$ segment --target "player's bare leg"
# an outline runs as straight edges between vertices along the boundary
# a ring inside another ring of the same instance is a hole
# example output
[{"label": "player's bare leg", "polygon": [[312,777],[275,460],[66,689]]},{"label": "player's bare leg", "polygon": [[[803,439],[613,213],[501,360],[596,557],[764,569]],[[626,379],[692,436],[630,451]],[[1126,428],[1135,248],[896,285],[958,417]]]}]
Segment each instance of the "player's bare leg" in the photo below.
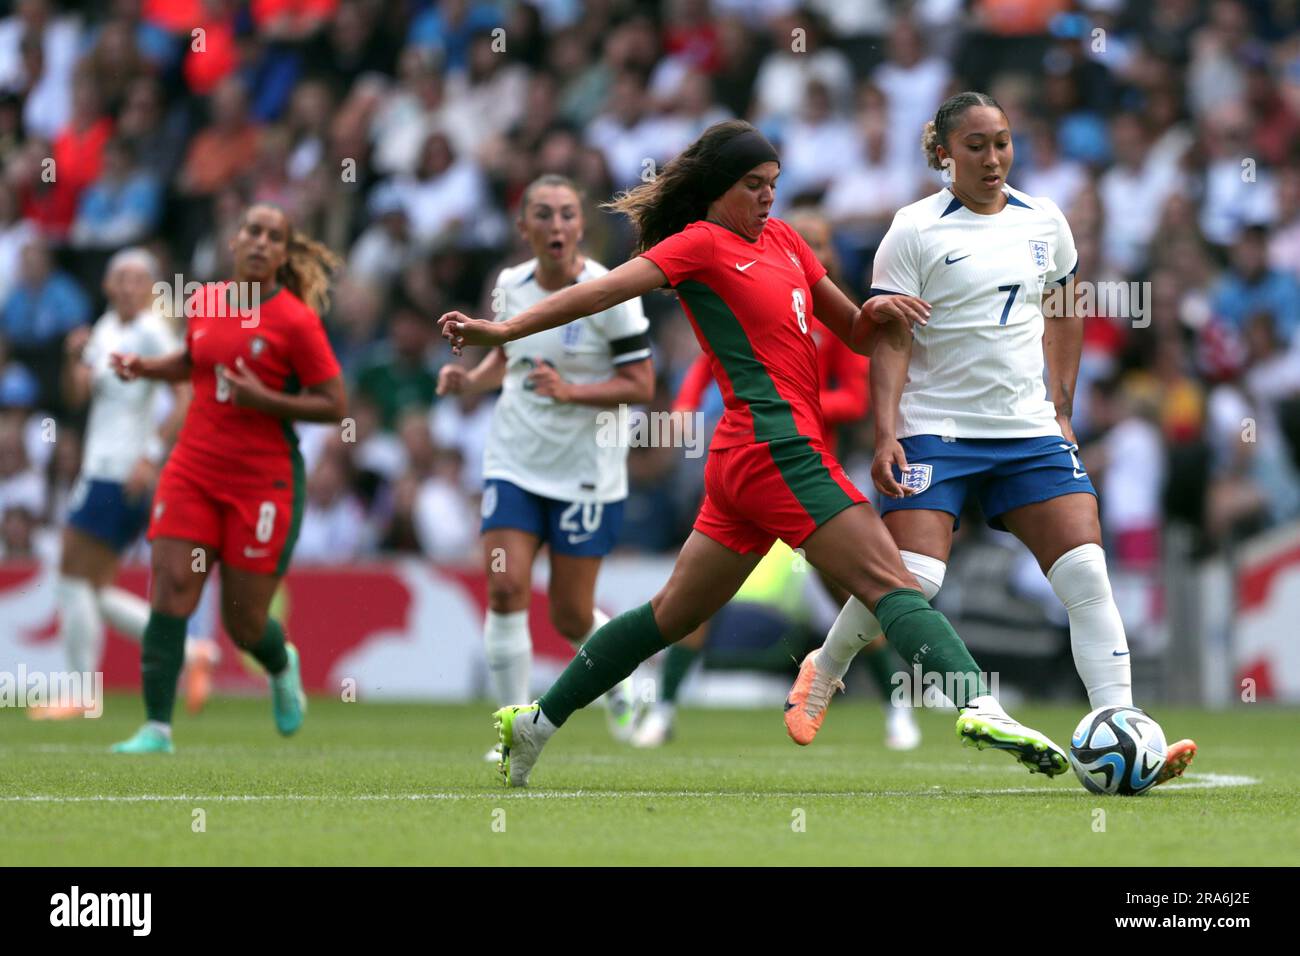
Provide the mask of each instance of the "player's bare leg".
[{"label": "player's bare leg", "polygon": [[[802,545],[809,562],[845,587],[875,614],[891,643],[905,659],[921,666],[923,672],[944,674],[943,686],[954,690],[959,711],[957,734],[964,742],[980,748],[990,747],[1008,751],[1033,772],[1057,775],[1069,767],[1064,751],[1046,736],[1011,719],[985,688],[982,673],[945,617],[930,606],[904,562],[885,525],[868,504],[858,504],[843,510],[817,529]],[[821,723],[837,680],[819,672],[812,654],[805,661],[787,704],[787,727],[795,742],[810,742]]]},{"label": "player's bare leg", "polygon": [[707,643],[711,622],[707,621],[668,648],[665,655],[657,693],[646,709],[631,739],[633,747],[646,749],[659,747],[672,739],[675,724],[677,695],[693,663]]},{"label": "player's bare leg", "polygon": [[[111,584],[117,573],[118,554],[105,542],[72,526],[63,529],[59,579],[57,587],[60,622],[59,631],[69,670],[75,673],[90,673],[97,669],[101,658],[104,638],[104,623],[98,600],[98,590]],[[61,720],[83,716],[97,707],[96,702],[87,700],[81,705],[41,705],[28,708],[27,715],[32,720]]]},{"label": "player's bare leg", "polygon": [[504,707],[494,715],[502,746],[501,772],[508,786],[526,786],[532,769],[546,741],[573,712],[585,706],[632,673],[641,661],[685,636],[718,611],[733,596],[762,556],[736,552],[694,530],[681,550],[669,580],[649,603],[619,615],[584,644],[575,660],[537,704]]},{"label": "player's bare leg", "polygon": [[[881,697],[885,715],[885,745],[887,749],[903,751],[915,749],[921,742],[921,732],[913,714],[910,700],[903,702],[895,701],[895,674],[899,659],[888,643],[873,616],[870,621],[874,625],[872,635],[854,633],[855,642],[850,648],[855,656],[860,649],[867,672]],[[818,572],[821,583],[836,606],[843,608],[851,601],[856,601],[850,593],[822,572]],[[831,643],[835,630],[834,625],[822,646]],[[824,662],[828,659],[818,650],[818,661]],[[928,599],[930,595],[925,589],[925,581],[920,581]]]},{"label": "player's bare leg", "polygon": [[208,588],[204,592],[196,611],[188,621],[183,681],[187,712],[197,714],[201,712],[211,692],[214,672],[220,660],[220,651],[216,637],[215,602],[219,597],[218,589]]},{"label": "player's bare leg", "polygon": [[114,745],[114,753],[172,753],[171,722],[177,683],[183,663],[186,623],[198,603],[210,567],[216,556],[214,552],[195,542],[166,537],[153,540],[151,559],[151,614],[142,640],[141,669],[147,722],[132,738]]},{"label": "player's bare leg", "polygon": [[[551,553],[550,558],[549,606],[552,625],[577,649],[609,620],[608,616],[595,605],[594,594],[602,558]],[[635,729],[639,710],[634,680],[631,674],[602,697],[609,731],[616,740],[627,742]]]},{"label": "player's bare leg", "polygon": [[[1097,499],[1089,493],[1066,495],[1013,509],[1002,516],[1005,526],[1030,549],[1069,614],[1071,643],[1077,669],[1089,695],[1090,707],[1132,706],[1129,650],[1123,624],[1111,591],[1101,539]],[[1183,773],[1196,755],[1196,744],[1185,739],[1167,749],[1166,764],[1157,782],[1162,783]]]},{"label": "player's bare leg", "polygon": [[[882,519],[906,569],[916,580],[924,597],[930,601],[941,587],[953,535],[953,516],[946,512],[929,509],[906,509],[888,512]],[[854,658],[866,648],[882,646],[886,643],[880,622],[868,607],[856,597],[849,595],[815,658],[815,667],[835,680],[847,673]],[[914,725],[900,742],[899,750],[918,741],[919,733]],[[891,653],[882,649],[878,654]]]},{"label": "player's bare leg", "polygon": [[298,651],[288,640],[281,625],[269,615],[270,606],[281,581],[280,575],[253,572],[221,564],[222,583],[222,618],[227,632],[235,643],[255,658],[267,672],[270,684],[274,719],[278,732],[286,736],[295,733],[301,725],[307,708],[307,699],[302,687]]},{"label": "player's bare leg", "polygon": [[[532,593],[532,569],[541,545],[541,538],[527,531],[513,528],[494,528],[483,532],[482,543],[487,585],[488,610],[484,622],[484,649],[488,672],[489,690],[497,707],[528,699],[532,656],[532,641],[528,623],[528,616]],[[499,744],[494,744],[483,757],[494,765],[500,760]]]}]

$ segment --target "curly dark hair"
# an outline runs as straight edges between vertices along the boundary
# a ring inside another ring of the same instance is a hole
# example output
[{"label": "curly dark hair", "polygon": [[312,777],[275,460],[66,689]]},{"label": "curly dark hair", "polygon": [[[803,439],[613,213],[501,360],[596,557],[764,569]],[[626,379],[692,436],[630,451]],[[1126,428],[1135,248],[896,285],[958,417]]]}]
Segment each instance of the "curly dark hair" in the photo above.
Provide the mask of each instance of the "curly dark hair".
[{"label": "curly dark hair", "polygon": [[620,193],[601,207],[626,215],[636,226],[638,237],[635,252],[642,252],[706,216],[709,203],[716,197],[708,195],[708,188],[722,148],[739,134],[756,130],[751,124],[738,120],[729,120],[709,127],[691,144],[663,168],[652,180]]}]

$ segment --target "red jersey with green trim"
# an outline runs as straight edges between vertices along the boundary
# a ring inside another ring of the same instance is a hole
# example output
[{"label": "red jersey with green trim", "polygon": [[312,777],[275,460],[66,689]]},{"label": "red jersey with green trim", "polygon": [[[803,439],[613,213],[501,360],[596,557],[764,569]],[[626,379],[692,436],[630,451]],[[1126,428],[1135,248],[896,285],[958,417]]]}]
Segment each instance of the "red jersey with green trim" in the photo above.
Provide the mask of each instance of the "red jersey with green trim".
[{"label": "red jersey with green trim", "polygon": [[823,435],[817,350],[812,334],[812,288],[827,272],[798,232],[779,219],[769,218],[757,241],[750,242],[720,225],[700,220],[641,254],[662,269],[683,305],[720,388],[726,410],[715,431],[710,448],[718,449],[801,436],[821,443]]},{"label": "red jersey with green trim", "polygon": [[186,345],[192,367],[193,398],[169,462],[222,480],[237,481],[247,478],[281,477],[288,472],[297,449],[296,435],[290,422],[254,409],[234,405],[228,383],[220,373],[225,368],[234,369],[237,357],[271,390],[292,393],[340,375],[340,369],[318,315],[285,287],[262,299],[246,317],[224,299],[228,284],[212,284],[197,293],[187,305],[188,322]]}]

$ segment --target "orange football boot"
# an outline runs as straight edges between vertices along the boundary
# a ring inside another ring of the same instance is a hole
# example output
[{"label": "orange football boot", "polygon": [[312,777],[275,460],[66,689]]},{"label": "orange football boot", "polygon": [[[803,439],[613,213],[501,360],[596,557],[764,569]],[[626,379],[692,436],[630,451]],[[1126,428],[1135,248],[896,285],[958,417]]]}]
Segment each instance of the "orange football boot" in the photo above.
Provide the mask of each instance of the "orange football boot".
[{"label": "orange football boot", "polygon": [[806,745],[812,742],[821,727],[830,700],[836,690],[844,691],[844,683],[818,671],[814,659],[818,651],[812,651],[804,658],[795,682],[787,697],[784,717],[789,735],[797,744]]},{"label": "orange football boot", "polygon": [[64,705],[42,705],[27,708],[27,716],[33,720],[65,720],[84,716],[91,708],[86,706]]},{"label": "orange football boot", "polygon": [[1190,739],[1183,739],[1167,747],[1165,763],[1158,776],[1155,785],[1160,785],[1183,775],[1184,771],[1190,766],[1197,752],[1197,744]]},{"label": "orange football boot", "polygon": [[216,663],[213,642],[208,641],[194,641],[187,650],[184,682],[185,686],[186,708],[190,714],[198,714],[203,708],[211,692],[213,670]]}]

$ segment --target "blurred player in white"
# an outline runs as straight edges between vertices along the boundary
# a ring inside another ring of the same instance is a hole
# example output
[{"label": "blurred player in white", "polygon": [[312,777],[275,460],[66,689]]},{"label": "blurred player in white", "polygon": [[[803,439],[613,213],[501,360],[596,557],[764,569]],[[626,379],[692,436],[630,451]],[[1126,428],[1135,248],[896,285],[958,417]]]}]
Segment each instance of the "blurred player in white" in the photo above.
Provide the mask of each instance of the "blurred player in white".
[{"label": "blurred player in white", "polygon": [[[880,510],[908,568],[931,599],[943,583],[953,533],[968,495],[975,494],[991,527],[1014,534],[1031,550],[1068,612],[1074,660],[1093,707],[1132,705],[1129,648],[1107,575],[1095,490],[1081,463],[1070,419],[1081,351],[1083,319],[1072,306],[1078,259],[1070,228],[1059,208],[1049,199],[1027,196],[1006,184],[1014,153],[1008,119],[987,94],[967,92],[946,99],[924,132],[922,147],[932,168],[946,170],[951,186],[898,212],[874,260],[870,308],[883,314],[920,309],[925,314],[912,333],[883,335],[872,356],[871,385],[877,436],[872,476],[884,498]],[[820,651],[804,664],[834,681],[841,677],[854,655],[882,632],[879,623],[861,601],[848,601]],[[1159,782],[1182,774],[1195,754],[1195,743],[1185,740],[1171,746]],[[1065,286],[1070,308],[1056,308],[1044,319],[1043,295],[1053,287]]]},{"label": "blurred player in white", "polygon": [[[622,434],[602,426],[601,411],[652,401],[655,386],[646,319],[638,297],[568,325],[532,335],[493,349],[473,370],[454,364],[440,370],[439,395],[500,389],[483,463],[482,529],[489,602],[485,625],[485,649],[493,695],[500,706],[529,698],[532,645],[528,624],[533,562],[543,543],[550,549],[549,605],[552,624],[576,649],[609,619],[593,602],[600,562],[616,543],[627,491],[627,447]],[[580,192],[568,178],[546,174],[530,184],[523,194],[517,228],[534,252],[534,259],[501,271],[494,292],[493,311],[497,321],[507,320],[554,292],[609,271],[580,251],[584,225]],[[635,729],[636,701],[631,676],[604,697],[611,730],[617,739],[627,739]]]},{"label": "blurred player in white", "polygon": [[[70,501],[68,521],[64,530],[57,596],[60,635],[71,671],[86,672],[98,669],[103,647],[105,622],[127,637],[140,640],[150,614],[147,601],[113,585],[121,556],[147,525],[151,492],[168,443],[174,437],[189,400],[188,385],[172,385],[171,412],[159,428],[154,413],[158,382],[122,382],[109,367],[112,352],[132,352],[148,356],[167,354],[181,347],[167,320],[153,309],[157,265],[152,255],[141,248],[119,251],[109,260],[103,285],[110,309],[89,329],[73,330],[67,340],[63,386],[67,402],[74,407],[90,402],[80,473]],[[190,707],[201,707],[208,683],[206,676],[215,660],[211,641],[200,639],[191,645]],[[81,707],[31,708],[33,719],[59,719],[81,715]]]}]

